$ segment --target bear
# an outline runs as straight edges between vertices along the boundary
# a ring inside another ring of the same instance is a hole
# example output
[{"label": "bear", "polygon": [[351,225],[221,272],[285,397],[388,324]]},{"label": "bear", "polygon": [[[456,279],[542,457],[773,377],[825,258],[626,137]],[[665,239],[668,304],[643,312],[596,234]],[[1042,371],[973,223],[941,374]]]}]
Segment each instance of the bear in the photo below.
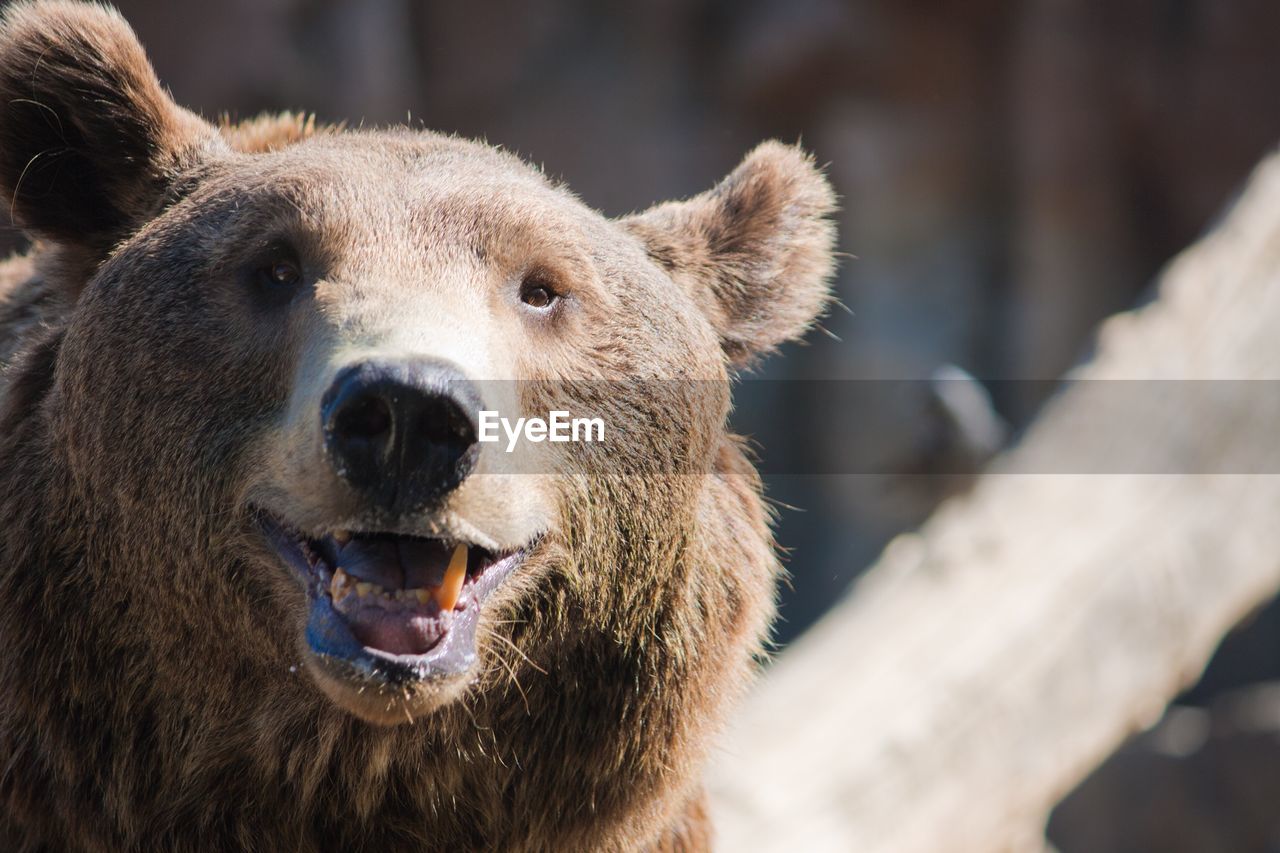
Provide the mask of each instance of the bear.
[{"label": "bear", "polygon": [[[33,247],[0,266],[0,639],[0,848],[13,851],[708,850],[713,836],[700,775],[719,730],[760,669],[781,572],[760,480],[743,441],[728,428],[732,379],[814,323],[828,305],[834,260],[833,190],[813,159],[795,145],[763,142],[711,191],[609,219],[514,155],[486,144],[410,127],[346,130],[288,115],[217,125],[177,105],[159,83],[136,37],[119,14],[98,4],[41,0],[8,6],[0,24],[0,189]],[[602,442],[527,442],[523,455],[478,439],[481,411],[544,417],[557,410],[598,415],[608,427]]]}]

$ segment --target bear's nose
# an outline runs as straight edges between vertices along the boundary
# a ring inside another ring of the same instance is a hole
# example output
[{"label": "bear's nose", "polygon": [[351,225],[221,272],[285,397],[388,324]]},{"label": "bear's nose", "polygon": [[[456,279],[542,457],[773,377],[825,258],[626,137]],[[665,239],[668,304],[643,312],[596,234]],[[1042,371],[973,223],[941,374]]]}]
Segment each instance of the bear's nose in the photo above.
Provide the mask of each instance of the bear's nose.
[{"label": "bear's nose", "polygon": [[478,455],[477,426],[479,396],[474,385],[454,366],[435,360],[365,361],[341,370],[322,399],[321,416],[325,449],[336,474],[372,502],[377,509],[397,514],[417,512],[434,504],[458,486],[472,470]]}]

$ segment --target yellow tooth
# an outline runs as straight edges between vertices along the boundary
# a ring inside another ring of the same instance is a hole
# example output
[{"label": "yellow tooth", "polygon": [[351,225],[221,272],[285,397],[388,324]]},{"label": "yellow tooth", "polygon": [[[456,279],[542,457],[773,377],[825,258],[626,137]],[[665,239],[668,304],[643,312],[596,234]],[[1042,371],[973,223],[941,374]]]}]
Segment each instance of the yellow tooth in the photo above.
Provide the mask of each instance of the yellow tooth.
[{"label": "yellow tooth", "polygon": [[357,595],[361,598],[367,597],[372,592],[374,584],[367,582],[357,582],[356,587]]},{"label": "yellow tooth", "polygon": [[467,546],[460,544],[455,548],[445,573],[443,583],[435,590],[434,597],[442,611],[451,611],[457,603],[466,575],[467,559],[468,553]]},{"label": "yellow tooth", "polygon": [[349,530],[335,530],[331,537],[340,545],[345,545],[352,539]]},{"label": "yellow tooth", "polygon": [[346,572],[339,567],[337,567],[331,580],[330,592],[332,597],[338,598],[345,592],[345,588],[349,581],[349,577]]},{"label": "yellow tooth", "polygon": [[430,590],[423,588],[416,588],[412,591],[416,598],[419,604],[426,605],[432,598],[432,594]]}]

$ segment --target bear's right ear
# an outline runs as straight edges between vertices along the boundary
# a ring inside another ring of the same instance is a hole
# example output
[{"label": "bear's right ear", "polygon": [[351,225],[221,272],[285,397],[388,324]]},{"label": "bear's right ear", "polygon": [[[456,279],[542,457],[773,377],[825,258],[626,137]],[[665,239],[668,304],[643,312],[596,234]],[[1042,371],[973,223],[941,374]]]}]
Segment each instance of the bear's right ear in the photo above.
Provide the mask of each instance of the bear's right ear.
[{"label": "bear's right ear", "polygon": [[197,116],[177,106],[160,85],[135,34],[117,12],[101,6],[77,2],[17,3],[5,11],[0,26],[0,186],[16,224],[33,235],[101,256],[160,207],[173,176],[184,166],[195,162],[202,150],[219,144],[216,130]]}]

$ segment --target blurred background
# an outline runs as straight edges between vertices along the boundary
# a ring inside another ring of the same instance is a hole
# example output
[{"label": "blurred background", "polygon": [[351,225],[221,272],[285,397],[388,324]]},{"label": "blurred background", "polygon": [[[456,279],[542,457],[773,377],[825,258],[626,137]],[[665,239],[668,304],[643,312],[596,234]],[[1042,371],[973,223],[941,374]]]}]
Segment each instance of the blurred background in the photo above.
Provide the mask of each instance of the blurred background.
[{"label": "blurred background", "polygon": [[[793,579],[783,597],[780,645],[795,637],[843,592],[892,536],[919,523],[943,497],[963,488],[989,455],[1025,424],[1065,370],[1086,355],[1096,321],[1136,304],[1164,263],[1214,221],[1259,159],[1280,141],[1280,4],[1274,0],[803,0],[656,0],[642,4],[596,4],[572,0],[495,0],[486,4],[392,0],[119,0],[178,102],[212,116],[298,108],[347,124],[412,122],[501,144],[565,180],[589,204],[613,216],[708,188],[764,137],[802,142],[825,165],[841,197],[840,248],[847,253],[836,287],[841,304],[815,334],[741,383],[737,424],[759,441]],[[1280,616],[1266,612],[1230,639],[1204,679],[1155,731],[1135,740],[1065,802],[1050,824],[1051,838],[1062,851],[1280,851],[1280,690],[1265,683],[1280,676]],[[894,392],[833,419],[819,417],[830,404],[815,380],[894,380]],[[851,474],[839,459],[851,446],[885,473]],[[798,440],[795,424],[845,424]]]}]

